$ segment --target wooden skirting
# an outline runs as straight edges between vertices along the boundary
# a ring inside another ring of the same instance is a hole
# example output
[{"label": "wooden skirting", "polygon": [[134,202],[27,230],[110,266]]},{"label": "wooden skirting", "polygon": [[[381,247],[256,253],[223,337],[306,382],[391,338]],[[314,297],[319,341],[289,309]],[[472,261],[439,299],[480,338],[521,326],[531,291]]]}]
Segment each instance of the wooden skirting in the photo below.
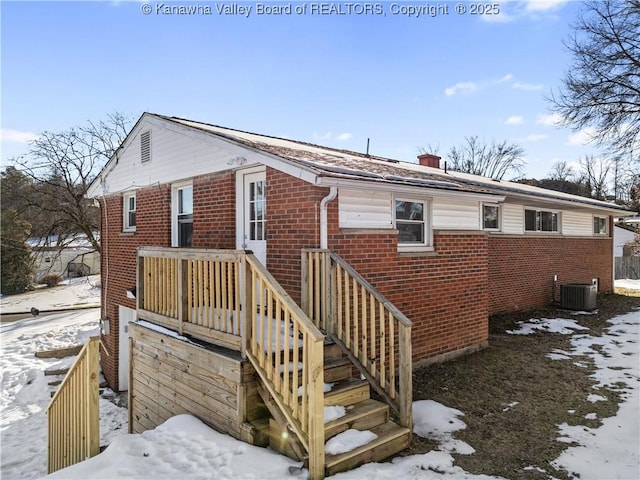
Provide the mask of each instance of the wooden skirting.
[{"label": "wooden skirting", "polygon": [[267,413],[257,392],[257,379],[253,367],[236,352],[216,347],[209,348],[184,341],[135,323],[130,323],[131,349],[130,353],[131,371],[129,398],[130,420],[130,433],[137,433],[154,428],[173,416],[184,413],[192,414],[210,426],[221,432],[245,441],[251,440],[253,435],[246,422],[259,422]]}]

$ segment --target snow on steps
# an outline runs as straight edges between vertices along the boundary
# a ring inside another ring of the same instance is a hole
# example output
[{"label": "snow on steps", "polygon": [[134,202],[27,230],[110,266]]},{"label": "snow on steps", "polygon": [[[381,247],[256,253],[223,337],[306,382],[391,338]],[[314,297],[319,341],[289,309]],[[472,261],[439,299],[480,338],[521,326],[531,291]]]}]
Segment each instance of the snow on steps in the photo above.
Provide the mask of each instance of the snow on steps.
[{"label": "snow on steps", "polygon": [[[389,405],[370,398],[370,387],[367,381],[352,377],[354,367],[337,344],[326,343],[324,351],[325,355],[324,384],[333,384],[331,390],[325,393],[324,407],[343,406],[347,409],[345,415],[325,423],[325,442],[350,429],[372,432],[377,437],[368,443],[357,447],[347,452],[334,455],[327,454],[325,458],[325,474],[329,475],[354,468],[365,463],[383,460],[408,447],[411,432],[409,428],[401,427],[389,420]],[[294,434],[283,437],[283,427],[273,417],[269,422],[269,443],[271,448],[293,458],[306,461],[301,454],[304,450]]]}]

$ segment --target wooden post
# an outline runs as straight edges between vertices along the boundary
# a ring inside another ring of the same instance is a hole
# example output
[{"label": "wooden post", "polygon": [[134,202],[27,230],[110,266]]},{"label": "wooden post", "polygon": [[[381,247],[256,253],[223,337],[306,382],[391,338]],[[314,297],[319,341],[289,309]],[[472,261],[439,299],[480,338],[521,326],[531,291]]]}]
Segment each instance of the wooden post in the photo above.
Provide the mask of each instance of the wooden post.
[{"label": "wooden post", "polygon": [[134,367],[133,363],[134,359],[133,350],[134,344],[133,346],[134,339],[129,335],[129,371],[128,394],[127,392],[128,400],[128,432],[129,434],[133,433],[133,404],[134,400],[133,387],[133,375]]},{"label": "wooden post", "polygon": [[333,298],[334,286],[334,280],[332,276],[332,264],[330,251],[322,251],[323,265],[324,269],[322,274],[323,280],[323,289],[322,293],[323,297],[323,314],[325,317],[326,333],[328,337],[335,332],[334,319],[334,302]]},{"label": "wooden post", "polygon": [[238,315],[236,315],[236,321],[238,322],[240,337],[241,335],[241,355],[243,359],[246,359],[246,355],[248,344],[248,338],[247,333],[248,331],[247,324],[249,320],[247,315],[248,309],[247,282],[246,274],[247,264],[245,256],[243,255],[238,260],[237,268],[238,268],[237,274],[239,289],[236,294],[239,305],[237,308]]},{"label": "wooden post", "polygon": [[[138,269],[137,267],[136,292],[136,309],[144,308],[144,284],[145,286],[144,277],[144,257],[138,256],[137,263]],[[137,254],[139,255],[139,249]]]},{"label": "wooden post", "polygon": [[178,293],[179,297],[178,306],[178,332],[181,336],[183,333],[183,323],[187,315],[188,304],[187,303],[187,294],[186,289],[189,282],[188,277],[188,270],[184,266],[184,261],[178,252],[177,258],[178,268]]},{"label": "wooden post", "polygon": [[302,250],[301,255],[301,308],[306,315],[311,318],[309,307],[309,301],[310,301],[308,293],[309,283],[309,252]]},{"label": "wooden post", "polygon": [[401,325],[399,329],[399,400],[399,418],[401,426],[412,429],[412,366],[411,326]]},{"label": "wooden post", "polygon": [[88,351],[87,350],[89,375],[87,385],[88,390],[87,395],[88,404],[86,422],[88,429],[88,457],[92,457],[98,454],[100,449],[99,418],[99,342],[98,337],[93,337],[89,340]]},{"label": "wooden post", "polygon": [[324,382],[323,353],[323,341],[309,341],[309,370],[310,374],[309,385],[309,408],[308,412],[309,418],[309,478],[315,480],[320,480],[324,478],[325,462],[324,413],[324,399],[323,386]]}]

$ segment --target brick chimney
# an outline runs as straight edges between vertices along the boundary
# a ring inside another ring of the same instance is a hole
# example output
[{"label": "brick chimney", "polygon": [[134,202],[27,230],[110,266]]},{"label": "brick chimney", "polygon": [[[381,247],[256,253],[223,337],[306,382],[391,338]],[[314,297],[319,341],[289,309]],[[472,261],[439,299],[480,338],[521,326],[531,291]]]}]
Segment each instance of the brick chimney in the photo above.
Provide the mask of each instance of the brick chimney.
[{"label": "brick chimney", "polygon": [[418,155],[419,165],[435,168],[440,168],[440,163],[441,157],[439,156],[425,153],[425,154]]}]

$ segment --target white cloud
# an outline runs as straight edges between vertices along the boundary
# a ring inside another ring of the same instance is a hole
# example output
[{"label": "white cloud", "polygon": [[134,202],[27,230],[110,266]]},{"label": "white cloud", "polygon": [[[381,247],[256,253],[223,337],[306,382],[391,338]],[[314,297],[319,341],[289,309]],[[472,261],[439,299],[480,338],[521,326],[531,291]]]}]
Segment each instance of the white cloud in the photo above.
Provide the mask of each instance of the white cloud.
[{"label": "white cloud", "polygon": [[554,113],[550,114],[538,114],[536,119],[536,123],[546,126],[558,126],[562,125],[563,121],[563,116],[558,113]]},{"label": "white cloud", "polygon": [[564,5],[569,0],[525,0],[525,10],[528,12],[545,12],[549,11],[554,10]]},{"label": "white cloud", "polygon": [[518,139],[518,141],[524,143],[535,142],[543,140],[549,137],[545,134],[532,134],[525,137]]},{"label": "white cloud", "polygon": [[541,90],[544,86],[540,84],[530,84],[518,81],[517,81],[513,83],[512,87],[516,89],[524,90],[529,91]]},{"label": "white cloud", "polygon": [[567,145],[574,146],[582,146],[587,145],[591,143],[595,136],[595,129],[591,127],[587,127],[567,137]]},{"label": "white cloud", "polygon": [[506,75],[499,79],[498,82],[499,83],[509,82],[513,80],[514,78],[515,77],[511,74],[506,74]]},{"label": "white cloud", "polygon": [[3,142],[10,142],[21,143],[25,144],[36,139],[39,136],[30,132],[24,132],[16,130],[10,129],[4,129],[3,127],[0,131],[0,137]]},{"label": "white cloud", "polygon": [[475,91],[480,87],[474,82],[459,82],[453,86],[445,89],[445,95],[450,96],[456,95],[457,93],[464,94],[469,94]]},{"label": "white cloud", "polygon": [[320,133],[314,132],[313,136],[316,141],[328,141],[333,140],[344,141],[348,140],[352,137],[351,133],[346,132],[335,135],[332,132],[328,131],[324,133]]},{"label": "white cloud", "polygon": [[314,131],[313,136],[316,141],[323,141],[330,140],[332,137],[332,133],[330,132],[326,132],[322,134],[315,132]]},{"label": "white cloud", "polygon": [[524,118],[521,116],[511,116],[504,122],[508,125],[520,125],[524,123]]}]

